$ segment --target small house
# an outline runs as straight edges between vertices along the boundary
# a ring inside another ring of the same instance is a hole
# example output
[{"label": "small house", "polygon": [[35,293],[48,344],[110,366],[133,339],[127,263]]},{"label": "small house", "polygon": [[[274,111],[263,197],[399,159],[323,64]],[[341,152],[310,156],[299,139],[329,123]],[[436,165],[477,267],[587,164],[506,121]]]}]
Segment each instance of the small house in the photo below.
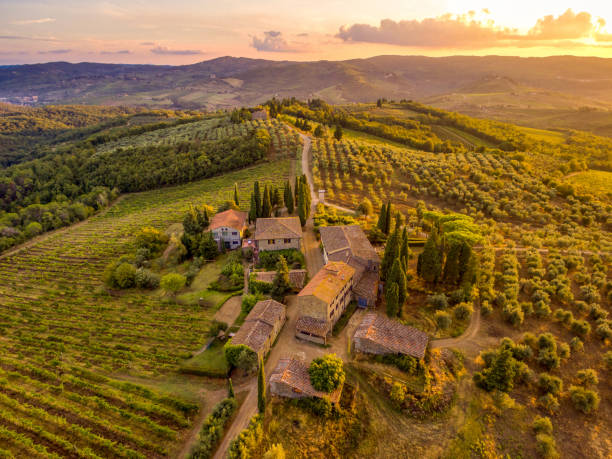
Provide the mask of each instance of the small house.
[{"label": "small house", "polygon": [[298,217],[280,217],[276,218],[258,218],[256,221],[256,227],[253,239],[259,251],[269,251],[291,249],[295,249],[300,250],[302,246],[302,229],[300,221]]},{"label": "small house", "polygon": [[258,356],[258,358],[264,358],[271,348],[286,320],[286,308],[283,304],[271,299],[257,302],[246,318],[244,323],[232,338],[231,345],[245,345],[252,349]]},{"label": "small house", "polygon": [[[294,270],[289,270],[289,281],[290,285],[293,290],[300,290],[304,287],[305,281],[307,277],[307,270],[303,269],[298,269]],[[254,273],[256,281],[268,283],[272,284],[277,273],[276,271],[255,271]]]},{"label": "small house", "polygon": [[408,355],[420,360],[424,357],[428,341],[428,335],[418,329],[404,325],[397,321],[376,313],[366,313],[360,324],[356,329],[353,339],[354,349],[359,352],[378,355],[395,354]]},{"label": "small house", "polygon": [[241,247],[241,242],[244,232],[247,228],[247,221],[248,213],[232,209],[217,213],[213,216],[210,223],[209,228],[218,244],[219,248],[234,249]]}]

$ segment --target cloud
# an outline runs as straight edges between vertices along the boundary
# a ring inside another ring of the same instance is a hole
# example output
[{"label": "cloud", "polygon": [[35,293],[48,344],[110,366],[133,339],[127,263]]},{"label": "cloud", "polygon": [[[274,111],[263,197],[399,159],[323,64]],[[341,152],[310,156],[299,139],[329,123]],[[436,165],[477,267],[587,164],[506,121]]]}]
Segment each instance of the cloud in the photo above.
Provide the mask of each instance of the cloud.
[{"label": "cloud", "polygon": [[71,52],[73,50],[69,49],[54,49],[56,50],[38,51],[38,54],[42,55],[49,54],[66,54]]},{"label": "cloud", "polygon": [[41,18],[39,19],[35,19],[23,20],[13,21],[13,23],[11,24],[17,25],[21,25],[40,24],[54,22],[57,20],[54,18]]},{"label": "cloud", "polygon": [[251,46],[261,52],[297,52],[297,49],[289,45],[287,41],[282,37],[282,33],[278,31],[265,31],[263,38],[255,36],[251,37]]},{"label": "cloud", "polygon": [[45,41],[57,41],[57,39],[53,37],[32,37],[28,36],[12,35],[0,35],[0,40],[24,40]]},{"label": "cloud", "polygon": [[108,55],[122,55],[131,54],[131,51],[129,50],[119,50],[117,51],[101,51],[100,55],[101,54]]},{"label": "cloud", "polygon": [[141,42],[140,45],[143,46],[155,46],[155,42]]},{"label": "cloud", "polygon": [[596,26],[592,22],[592,18],[590,14],[586,12],[582,12],[575,14],[570,8],[564,13],[556,18],[551,15],[538,19],[536,25],[527,33],[531,38],[535,38],[547,40],[554,39],[578,39],[588,36],[594,31]]},{"label": "cloud", "polygon": [[163,46],[158,46],[151,49],[152,53],[160,55],[196,55],[203,54],[203,52],[199,50],[191,50],[187,49],[181,50],[173,50]]},{"label": "cloud", "polygon": [[599,41],[607,41],[608,34],[599,33],[606,21],[596,20],[587,12],[574,13],[570,8],[557,18],[551,15],[540,18],[527,33],[520,33],[515,29],[499,26],[491,20],[477,20],[472,10],[464,15],[455,16],[447,14],[434,18],[428,18],[421,20],[408,20],[396,21],[389,19],[382,20],[379,26],[364,24],[356,24],[340,27],[336,37],[346,42],[356,42],[379,43],[411,47],[452,48],[470,49],[515,46],[523,47],[542,46],[556,46],[562,42],[564,46],[581,46],[582,42],[572,41],[589,38]]}]

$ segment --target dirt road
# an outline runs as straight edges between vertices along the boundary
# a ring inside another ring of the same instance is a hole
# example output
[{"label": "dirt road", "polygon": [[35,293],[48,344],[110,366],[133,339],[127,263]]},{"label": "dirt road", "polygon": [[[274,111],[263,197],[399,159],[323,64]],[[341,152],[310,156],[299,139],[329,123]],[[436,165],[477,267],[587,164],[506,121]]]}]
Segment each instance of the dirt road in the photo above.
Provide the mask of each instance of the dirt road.
[{"label": "dirt road", "polygon": [[474,340],[480,328],[481,318],[480,307],[477,306],[472,314],[470,322],[463,334],[457,337],[433,340],[431,342],[431,348],[454,348],[464,350],[469,350],[482,347],[481,345]]}]

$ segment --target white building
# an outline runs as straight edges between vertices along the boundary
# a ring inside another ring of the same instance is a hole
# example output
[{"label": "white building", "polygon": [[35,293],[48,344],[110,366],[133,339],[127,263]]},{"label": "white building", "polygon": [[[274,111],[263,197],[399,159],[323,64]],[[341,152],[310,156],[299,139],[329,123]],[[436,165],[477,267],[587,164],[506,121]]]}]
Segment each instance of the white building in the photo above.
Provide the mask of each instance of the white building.
[{"label": "white building", "polygon": [[212,218],[209,228],[218,244],[220,248],[223,247],[226,249],[235,249],[241,247],[241,239],[246,229],[247,213],[231,209],[226,211],[218,213]]}]

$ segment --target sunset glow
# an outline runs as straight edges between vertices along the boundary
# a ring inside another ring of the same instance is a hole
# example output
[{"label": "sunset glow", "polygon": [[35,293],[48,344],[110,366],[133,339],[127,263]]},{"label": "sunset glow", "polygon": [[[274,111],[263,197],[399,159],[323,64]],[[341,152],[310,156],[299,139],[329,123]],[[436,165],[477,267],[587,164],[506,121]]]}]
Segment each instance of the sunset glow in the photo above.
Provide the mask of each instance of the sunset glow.
[{"label": "sunset glow", "polygon": [[64,60],[72,62],[87,61],[132,63],[187,64],[226,55],[288,60],[350,59],[382,54],[416,54],[439,56],[456,54],[540,56],[566,54],[612,57],[612,2],[584,1],[579,8],[567,1],[543,2],[426,1],[417,3],[394,0],[380,2],[296,1],[267,0],[260,2],[233,0],[224,2],[177,0],[168,11],[168,3],[157,0],[128,2],[60,0],[56,1],[4,0],[0,8],[0,64],[44,62]]}]

